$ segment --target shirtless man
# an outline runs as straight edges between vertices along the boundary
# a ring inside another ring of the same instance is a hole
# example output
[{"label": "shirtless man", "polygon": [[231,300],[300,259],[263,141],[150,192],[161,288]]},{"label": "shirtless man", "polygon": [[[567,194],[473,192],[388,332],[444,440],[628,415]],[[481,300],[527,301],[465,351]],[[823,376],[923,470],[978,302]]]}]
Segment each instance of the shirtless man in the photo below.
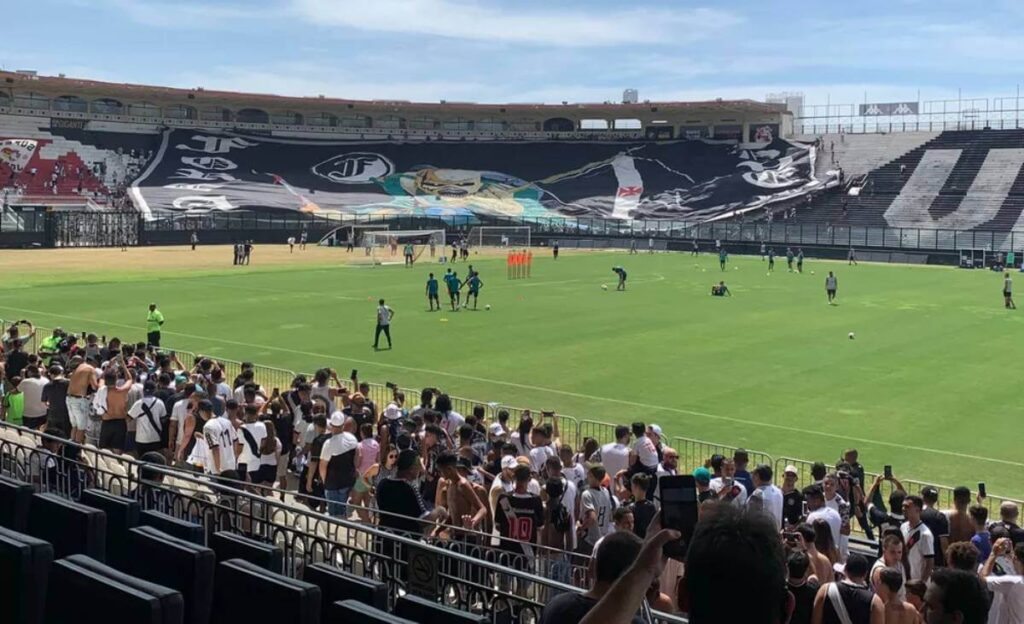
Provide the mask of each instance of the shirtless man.
[{"label": "shirtless man", "polygon": [[903,586],[903,574],[898,570],[891,568],[883,568],[879,574],[880,581],[877,588],[877,595],[883,600],[885,613],[885,624],[916,624],[920,621],[918,612],[911,604],[900,598],[900,591]]},{"label": "shirtless man", "polygon": [[453,453],[445,452],[438,457],[435,464],[444,480],[439,486],[439,499],[443,488],[445,506],[452,523],[469,530],[478,530],[487,516],[488,510],[479,497],[472,484],[457,471],[457,456]]},{"label": "shirtless man", "polygon": [[949,542],[953,543],[965,541],[970,542],[975,532],[974,522],[969,513],[968,509],[971,503],[971,493],[967,487],[960,486],[953,489],[953,502],[954,508],[945,512],[948,518],[950,531]]},{"label": "shirtless man", "polygon": [[66,403],[72,429],[71,433],[73,441],[78,444],[84,444],[86,436],[86,430],[88,426],[91,402],[91,396],[98,387],[95,367],[88,363],[81,356],[75,356],[69,362],[69,370],[74,371],[70,374]]}]

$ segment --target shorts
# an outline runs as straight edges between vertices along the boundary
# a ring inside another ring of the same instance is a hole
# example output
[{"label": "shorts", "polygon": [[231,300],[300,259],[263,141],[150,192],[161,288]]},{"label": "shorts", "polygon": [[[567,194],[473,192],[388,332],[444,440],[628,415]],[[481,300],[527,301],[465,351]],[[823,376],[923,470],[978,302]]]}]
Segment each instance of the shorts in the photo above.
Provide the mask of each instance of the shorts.
[{"label": "shorts", "polygon": [[836,289],[827,289],[827,294],[834,297],[836,294]]},{"label": "shorts", "polygon": [[91,408],[91,400],[83,397],[66,396],[66,404],[71,424],[74,429],[81,430],[85,430],[88,426],[89,417]]},{"label": "shorts", "polygon": [[279,476],[284,476],[278,468],[283,465],[285,465],[283,461],[276,464],[264,464],[259,467],[259,470],[249,473],[257,475],[256,476],[252,483],[259,484],[272,484],[279,480]]},{"label": "shorts", "polygon": [[33,417],[23,416],[22,422],[22,426],[29,429],[36,430],[45,425],[48,417],[44,415],[39,417]]},{"label": "shorts", "polygon": [[437,293],[432,293],[428,295],[428,300],[437,301],[439,300],[439,297]]},{"label": "shorts", "polygon": [[141,457],[148,452],[161,452],[167,446],[159,441],[150,443],[141,443],[136,441],[135,448],[138,456]]},{"label": "shorts", "polygon": [[126,446],[127,438],[127,422],[122,419],[102,421],[100,429],[98,448],[103,449],[113,449],[119,451],[124,451]]},{"label": "shorts", "polygon": [[364,479],[358,478],[355,483],[353,487],[353,491],[357,493],[364,493],[369,491],[369,487],[366,483]]},{"label": "shorts", "polygon": [[468,296],[470,296],[477,297],[479,293],[479,290],[471,290],[469,291],[468,292]]},{"label": "shorts", "polygon": [[[1008,298],[1012,297],[1012,292],[1010,291],[1003,291],[1003,294],[1004,298]],[[25,421],[27,422],[28,420],[26,417]]]}]

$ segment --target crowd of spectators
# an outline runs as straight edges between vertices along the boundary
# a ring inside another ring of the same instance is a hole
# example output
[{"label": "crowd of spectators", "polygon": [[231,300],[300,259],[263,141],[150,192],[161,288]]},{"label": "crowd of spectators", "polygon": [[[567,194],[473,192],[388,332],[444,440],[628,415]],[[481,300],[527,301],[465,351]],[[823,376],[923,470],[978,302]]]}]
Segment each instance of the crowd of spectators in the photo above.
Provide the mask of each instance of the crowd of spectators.
[{"label": "crowd of spectators", "polygon": [[[747,451],[712,455],[698,465],[683,465],[657,424],[639,422],[615,427],[615,440],[602,445],[589,437],[576,447],[561,440],[558,414],[498,411],[492,422],[484,405],[460,415],[445,392],[428,387],[412,402],[395,387],[385,405],[373,402],[368,384],[325,367],[285,388],[264,388],[248,364],[233,379],[213,357],[181,362],[174,353],[94,335],[76,336],[57,330],[39,337],[30,322],[11,325],[0,346],[0,419],[74,442],[171,465],[260,495],[279,496],[290,489],[312,510],[405,533],[439,535],[511,553],[529,569],[536,558],[548,558],[553,579],[569,583],[572,566],[586,567],[587,593],[559,595],[545,606],[541,623],[578,621],[616,596],[607,617],[629,602],[639,581],[644,598],[657,610],[689,614],[692,622],[880,623],[885,622],[1024,623],[1024,537],[1015,503],[1003,502],[997,519],[965,486],[954,491],[952,508],[940,510],[935,487],[909,493],[897,477],[883,474],[868,483],[856,449],[848,449],[832,464],[817,463],[804,484],[795,465],[784,467],[780,488],[770,464],[751,465]],[[659,477],[690,473],[696,483],[699,519],[684,562],[644,556],[645,544],[678,537],[661,531]],[[851,540],[855,522],[870,542]],[[24,347],[38,343],[35,354]]]}]

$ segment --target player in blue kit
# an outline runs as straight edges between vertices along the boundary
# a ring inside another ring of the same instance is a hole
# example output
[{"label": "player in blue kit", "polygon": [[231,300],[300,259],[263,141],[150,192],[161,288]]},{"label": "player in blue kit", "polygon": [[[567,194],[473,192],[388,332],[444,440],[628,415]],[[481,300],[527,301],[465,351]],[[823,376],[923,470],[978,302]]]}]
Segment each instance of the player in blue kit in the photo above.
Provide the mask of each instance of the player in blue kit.
[{"label": "player in blue kit", "polygon": [[430,307],[430,311],[434,311],[436,306],[436,310],[440,311],[439,296],[439,284],[433,273],[429,273],[428,279],[426,283],[426,295],[428,298],[428,303]]}]

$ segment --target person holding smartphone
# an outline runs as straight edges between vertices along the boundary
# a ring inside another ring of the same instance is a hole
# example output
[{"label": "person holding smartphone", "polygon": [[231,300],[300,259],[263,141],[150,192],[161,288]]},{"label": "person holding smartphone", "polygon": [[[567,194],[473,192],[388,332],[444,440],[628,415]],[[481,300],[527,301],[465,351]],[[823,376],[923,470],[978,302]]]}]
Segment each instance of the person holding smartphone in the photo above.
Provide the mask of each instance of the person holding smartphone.
[{"label": "person holding smartphone", "polygon": [[[989,589],[995,596],[988,622],[1024,622],[1024,543],[1014,545],[1010,538],[1003,537],[997,540],[983,566],[980,575]],[[1012,574],[994,575],[996,560],[1001,557],[1011,558],[1013,567]]]}]

